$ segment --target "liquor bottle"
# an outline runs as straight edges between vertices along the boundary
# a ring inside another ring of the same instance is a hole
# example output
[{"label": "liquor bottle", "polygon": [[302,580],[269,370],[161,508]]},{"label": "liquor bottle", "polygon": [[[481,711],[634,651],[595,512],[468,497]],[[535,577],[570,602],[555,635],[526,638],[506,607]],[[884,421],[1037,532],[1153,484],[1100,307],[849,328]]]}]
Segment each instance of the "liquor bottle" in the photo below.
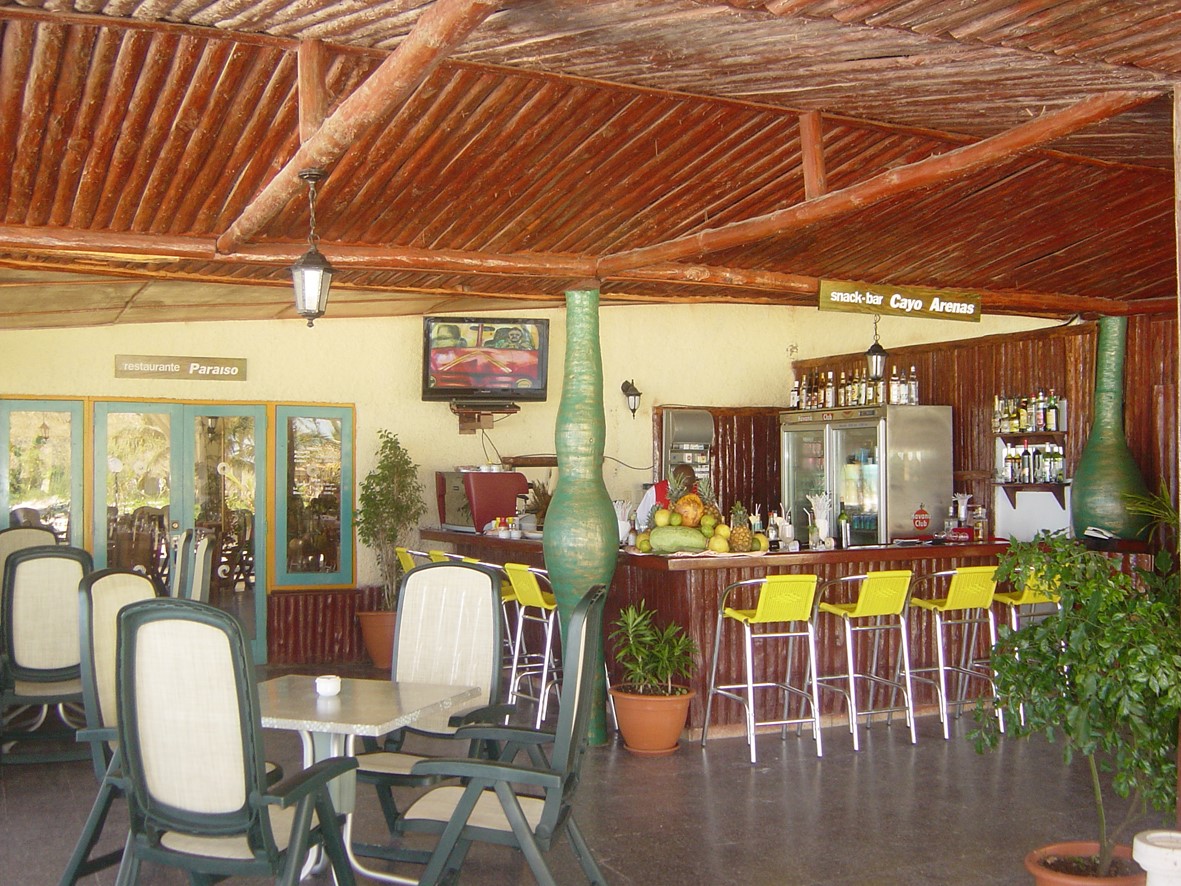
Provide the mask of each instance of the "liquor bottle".
[{"label": "liquor bottle", "polygon": [[789,410],[798,410],[800,407],[800,387],[799,380],[794,380],[789,395],[789,402],[788,406]]},{"label": "liquor bottle", "polygon": [[874,384],[874,400],[877,405],[885,405],[886,401],[886,378],[878,378]]},{"label": "liquor bottle", "polygon": [[1020,458],[1020,483],[1031,483],[1033,474],[1033,458],[1026,439],[1023,443],[1023,448]]},{"label": "liquor bottle", "polygon": [[1032,465],[1030,482],[1035,483],[1040,483],[1044,482],[1044,456],[1041,449],[1035,446],[1032,452]]},{"label": "liquor bottle", "polygon": [[835,404],[835,386],[832,370],[827,373],[827,380],[824,391],[824,401],[823,406],[826,408],[832,408]]},{"label": "liquor bottle", "polygon": [[994,395],[994,407],[991,420],[991,430],[994,435],[1001,434],[1002,420],[1000,402],[1000,395]]},{"label": "liquor bottle", "polygon": [[858,375],[858,405],[867,405],[868,401],[867,371],[861,371]]},{"label": "liquor bottle", "polygon": [[1046,422],[1045,430],[1055,432],[1059,430],[1059,412],[1058,399],[1053,388],[1051,388],[1048,395],[1045,420]]},{"label": "liquor bottle", "polygon": [[1036,432],[1043,432],[1046,428],[1046,396],[1044,390],[1039,387],[1034,402],[1034,427]]},{"label": "liquor bottle", "polygon": [[901,405],[907,405],[909,402],[909,386],[908,377],[905,369],[899,374],[898,385],[898,395],[897,402]]},{"label": "liquor bottle", "polygon": [[837,518],[837,528],[836,541],[838,546],[843,549],[851,548],[851,533],[850,520],[843,501],[840,501],[840,509]]},{"label": "liquor bottle", "polygon": [[768,541],[768,551],[778,551],[780,547],[778,516],[773,509],[768,512],[767,528],[766,532]]},{"label": "liquor bottle", "polygon": [[1028,402],[1028,398],[1021,398],[1017,407],[1017,426],[1016,430],[1019,432],[1024,432],[1028,431],[1029,413]]},{"label": "liquor bottle", "polygon": [[912,405],[917,405],[920,403],[919,396],[919,383],[914,364],[911,364],[908,380],[908,402]]},{"label": "liquor bottle", "polygon": [[1020,458],[1015,446],[1007,446],[1006,465],[1006,482],[1011,483],[1015,483],[1019,482],[1020,472]]},{"label": "liquor bottle", "polygon": [[840,377],[836,397],[836,405],[842,407],[848,405],[848,384],[845,371],[841,370]]}]

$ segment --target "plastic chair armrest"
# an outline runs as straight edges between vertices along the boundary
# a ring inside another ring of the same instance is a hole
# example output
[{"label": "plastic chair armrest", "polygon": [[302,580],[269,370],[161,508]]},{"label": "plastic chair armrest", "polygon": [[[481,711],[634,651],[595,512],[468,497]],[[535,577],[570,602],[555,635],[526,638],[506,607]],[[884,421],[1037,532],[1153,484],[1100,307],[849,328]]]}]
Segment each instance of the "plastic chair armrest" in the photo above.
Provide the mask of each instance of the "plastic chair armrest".
[{"label": "plastic chair armrest", "polygon": [[469,758],[437,758],[416,763],[412,770],[412,774],[500,781],[538,786],[545,788],[560,788],[562,781],[562,774],[551,770],[543,770],[533,767],[503,762]]},{"label": "plastic chair armrest", "polygon": [[484,724],[499,721],[515,713],[517,706],[513,704],[495,704],[479,707],[450,717],[448,723],[451,727],[460,727],[470,724]]},{"label": "plastic chair armrest", "polygon": [[286,807],[291,805],[313,792],[323,787],[330,780],[357,768],[358,762],[354,757],[332,757],[318,762],[282,781],[268,787],[268,792],[261,798],[264,803]]},{"label": "plastic chair armrest", "polygon": [[117,741],[118,737],[118,731],[116,727],[85,727],[76,731],[75,742],[100,742]]},{"label": "plastic chair armrest", "polygon": [[499,742],[513,742],[520,745],[531,744],[539,745],[554,743],[555,737],[552,732],[540,731],[527,727],[520,726],[485,724],[477,724],[460,728],[454,735],[455,739],[472,740],[487,740]]}]

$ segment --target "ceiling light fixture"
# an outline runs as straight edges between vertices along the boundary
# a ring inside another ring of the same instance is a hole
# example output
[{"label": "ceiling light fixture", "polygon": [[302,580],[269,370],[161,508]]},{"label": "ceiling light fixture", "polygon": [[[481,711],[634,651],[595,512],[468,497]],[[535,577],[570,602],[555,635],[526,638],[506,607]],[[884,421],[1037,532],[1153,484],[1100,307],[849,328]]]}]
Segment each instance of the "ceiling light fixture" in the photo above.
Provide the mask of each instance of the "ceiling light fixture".
[{"label": "ceiling light fixture", "polygon": [[878,329],[879,315],[874,314],[874,332],[873,343],[865,353],[869,378],[875,381],[883,377],[886,363],[887,352],[879,343]]},{"label": "ceiling light fixture", "polygon": [[311,168],[300,171],[299,177],[308,184],[309,214],[309,249],[291,268],[295,293],[295,307],[300,316],[307,319],[309,328],[313,326],[313,321],[325,313],[331,282],[335,269],[316,247],[317,241],[315,207],[316,185],[327,176],[322,169]]}]

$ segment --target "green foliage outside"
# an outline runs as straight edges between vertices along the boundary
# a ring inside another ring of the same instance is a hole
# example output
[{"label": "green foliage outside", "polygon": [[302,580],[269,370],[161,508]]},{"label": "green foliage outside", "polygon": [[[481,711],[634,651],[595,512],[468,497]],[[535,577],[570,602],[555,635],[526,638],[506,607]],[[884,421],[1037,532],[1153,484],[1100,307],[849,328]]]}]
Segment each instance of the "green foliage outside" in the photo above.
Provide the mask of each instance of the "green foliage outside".
[{"label": "green foliage outside", "polygon": [[[1162,548],[1152,569],[1121,573],[1119,561],[1060,534],[1042,533],[1031,542],[1014,542],[1000,560],[997,577],[1019,586],[1031,576],[1061,596],[1061,610],[1014,632],[1004,626],[992,655],[999,704],[1006,713],[1005,725],[1009,738],[1039,733],[1052,742],[1061,742],[1064,762],[1068,765],[1081,756],[1091,776],[1096,807],[1100,874],[1109,869],[1115,843],[1127,840],[1151,809],[1172,814],[1176,804],[1178,718],[1181,707],[1181,595],[1173,554]],[[974,711],[978,729],[973,735],[978,751],[1000,742],[999,724],[990,705],[981,700]],[[1129,802],[1119,821],[1109,819],[1104,787]],[[1157,517],[1176,526],[1177,513],[1165,497],[1166,510]]]},{"label": "green foliage outside", "polygon": [[631,605],[624,607],[612,625],[614,629],[610,636],[616,661],[623,668],[623,680],[619,688],[632,693],[650,695],[681,695],[687,691],[685,687],[674,685],[674,678],[690,678],[696,670],[698,650],[695,641],[685,634],[682,626],[671,624],[659,629],[654,623],[655,612],[647,608],[642,600],[639,605]]},{"label": "green foliage outside", "polygon": [[375,552],[383,577],[383,608],[396,609],[400,569],[395,547],[403,544],[407,533],[413,529],[427,509],[423,500],[424,488],[418,480],[418,468],[394,434],[382,428],[378,433],[379,443],[375,465],[360,485],[356,526],[359,540]]}]

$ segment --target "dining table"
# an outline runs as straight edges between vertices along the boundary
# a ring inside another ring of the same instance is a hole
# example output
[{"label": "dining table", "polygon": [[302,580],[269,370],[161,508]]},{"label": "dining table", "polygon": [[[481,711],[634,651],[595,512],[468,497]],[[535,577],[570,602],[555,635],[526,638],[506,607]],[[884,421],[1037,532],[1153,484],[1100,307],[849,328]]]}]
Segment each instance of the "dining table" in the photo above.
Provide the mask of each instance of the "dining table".
[{"label": "dining table", "polygon": [[[301,736],[304,767],[330,756],[354,756],[357,736],[379,737],[414,723],[425,714],[450,708],[480,696],[481,688],[376,679],[342,678],[336,695],[319,695],[315,676],[286,675],[259,683],[260,718],[262,727],[296,731]],[[332,781],[330,790],[336,811],[346,816],[346,850],[352,866],[360,873],[395,883],[413,883],[417,881],[365,869],[357,860],[348,841],[355,804],[355,772],[349,772]],[[311,858],[304,874],[322,863],[322,859]]]}]

